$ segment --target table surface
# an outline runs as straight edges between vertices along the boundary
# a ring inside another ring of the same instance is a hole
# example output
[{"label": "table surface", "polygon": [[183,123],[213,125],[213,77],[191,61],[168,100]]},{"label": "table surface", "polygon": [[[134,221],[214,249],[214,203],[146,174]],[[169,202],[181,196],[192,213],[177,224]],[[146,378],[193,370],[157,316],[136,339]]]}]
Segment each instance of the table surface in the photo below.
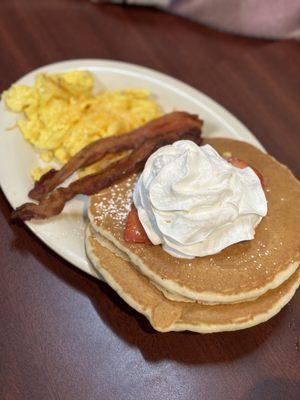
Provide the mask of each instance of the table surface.
[{"label": "table surface", "polygon": [[[188,333],[155,333],[145,319],[130,308],[108,287],[71,266],[46,247],[23,226],[10,223],[10,207],[1,192],[0,199],[0,245],[1,257],[0,294],[0,398],[4,400],[93,399],[173,399],[224,399],[300,399],[300,354],[299,350],[300,292],[281,313],[265,324],[240,332],[203,335]],[[231,111],[251,129],[271,154],[290,166],[299,178],[300,122],[300,45],[294,42],[272,42],[242,38],[216,32],[192,22],[156,10],[95,4],[86,0],[0,0],[0,90],[4,89],[21,76],[39,66],[64,59],[99,58],[127,61],[151,67],[183,80],[208,94]]]}]

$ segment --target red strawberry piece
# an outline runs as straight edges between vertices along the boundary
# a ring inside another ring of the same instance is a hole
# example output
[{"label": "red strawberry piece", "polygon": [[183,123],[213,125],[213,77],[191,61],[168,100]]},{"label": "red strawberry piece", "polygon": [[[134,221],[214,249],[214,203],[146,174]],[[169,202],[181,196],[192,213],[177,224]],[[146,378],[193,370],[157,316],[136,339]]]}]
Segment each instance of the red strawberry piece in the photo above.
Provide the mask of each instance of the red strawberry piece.
[{"label": "red strawberry piece", "polygon": [[139,219],[138,214],[138,213],[135,207],[133,207],[129,213],[128,216],[125,229],[124,238],[126,242],[131,243],[150,243],[150,241]]},{"label": "red strawberry piece", "polygon": [[249,165],[249,164],[243,160],[240,159],[236,157],[231,157],[226,160],[234,166],[238,168],[243,169],[250,166]]},{"label": "red strawberry piece", "polygon": [[261,173],[254,167],[253,167],[243,160],[240,159],[236,157],[231,157],[226,160],[229,162],[234,166],[241,169],[248,167],[252,168],[260,180],[262,187],[265,188],[263,177]]}]

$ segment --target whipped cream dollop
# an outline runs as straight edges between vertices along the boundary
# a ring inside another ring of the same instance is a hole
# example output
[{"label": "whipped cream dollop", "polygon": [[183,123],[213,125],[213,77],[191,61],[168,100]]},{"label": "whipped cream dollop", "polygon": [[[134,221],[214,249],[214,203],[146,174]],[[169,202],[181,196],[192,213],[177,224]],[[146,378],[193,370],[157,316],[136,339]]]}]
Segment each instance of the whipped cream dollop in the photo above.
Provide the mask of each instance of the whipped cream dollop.
[{"label": "whipped cream dollop", "polygon": [[134,189],[133,200],[141,222],[151,242],[155,245],[161,244],[165,251],[176,257],[191,258],[215,254],[235,243],[254,238],[255,228],[267,213],[267,202],[259,178],[250,166],[243,169],[236,168],[219,155],[210,145],[199,146],[189,140],[182,140],[159,149],[149,157]]}]

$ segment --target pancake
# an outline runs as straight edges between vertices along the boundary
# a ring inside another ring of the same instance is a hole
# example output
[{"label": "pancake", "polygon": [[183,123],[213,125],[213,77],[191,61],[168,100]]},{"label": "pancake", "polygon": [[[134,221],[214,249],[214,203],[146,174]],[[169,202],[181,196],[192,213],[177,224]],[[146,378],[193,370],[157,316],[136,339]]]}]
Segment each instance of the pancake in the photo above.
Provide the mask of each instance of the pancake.
[{"label": "pancake", "polygon": [[[130,258],[110,241],[96,232],[91,225],[88,228],[93,238],[99,242],[99,244],[111,251],[116,255],[129,262],[130,262]],[[172,301],[189,302],[194,302],[196,301],[185,297],[178,294],[171,293],[165,289],[154,282],[149,280],[149,282],[162,292],[163,295],[168,299]],[[199,302],[198,300],[199,303],[204,304],[209,304],[213,305],[218,303],[211,303]],[[105,279],[100,275],[99,271],[98,273],[99,277],[103,280]]]},{"label": "pancake", "polygon": [[299,264],[300,234],[299,230],[300,222],[300,184],[288,168],[249,144],[234,140],[222,138],[205,139],[205,143],[212,145],[220,153],[229,152],[234,156],[244,160],[261,172],[264,178],[266,188],[265,192],[268,203],[268,212],[256,229],[255,239],[235,244],[212,256],[200,257],[191,260],[175,258],[164,251],[161,247],[150,244],[131,244],[124,241],[123,237],[127,216],[131,206],[131,194],[137,177],[134,175],[90,198],[89,209],[89,218],[94,229],[102,236],[106,238],[127,255],[133,264],[146,276],[175,299],[181,296],[191,300],[209,303],[231,303],[252,300],[279,286],[295,272]]},{"label": "pancake", "polygon": [[[203,333],[238,330],[250,327],[266,321],[279,312],[290,300],[293,296],[300,283],[300,268],[280,286],[275,289],[269,291],[254,301],[235,304],[207,305],[196,303],[177,302],[168,300],[157,288],[128,261],[113,253],[113,245],[109,243],[110,249],[100,244],[92,234],[91,230],[87,230],[86,241],[86,247],[87,253],[95,268],[104,278],[107,283],[133,308],[147,317],[154,329],[163,332],[188,330]],[[102,238],[106,246],[108,240]]]}]

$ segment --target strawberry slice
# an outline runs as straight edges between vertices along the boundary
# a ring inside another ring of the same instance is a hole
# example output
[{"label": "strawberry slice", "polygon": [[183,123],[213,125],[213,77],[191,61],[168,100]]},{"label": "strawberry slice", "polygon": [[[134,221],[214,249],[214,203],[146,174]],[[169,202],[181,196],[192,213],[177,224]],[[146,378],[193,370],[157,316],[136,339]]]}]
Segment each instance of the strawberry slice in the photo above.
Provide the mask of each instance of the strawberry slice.
[{"label": "strawberry slice", "polygon": [[236,157],[231,157],[226,160],[229,162],[234,166],[241,169],[248,167],[252,168],[260,180],[262,187],[265,188],[263,177],[263,175],[254,167],[253,167],[243,160],[240,159]]},{"label": "strawberry slice", "polygon": [[129,243],[150,243],[150,241],[139,219],[137,211],[135,207],[132,207],[131,211],[129,212],[126,224],[124,236],[125,241]]},{"label": "strawberry slice", "polygon": [[249,164],[243,160],[240,159],[236,157],[229,157],[231,158],[227,158],[227,161],[233,165],[234,166],[238,168],[243,169],[249,166]]}]

